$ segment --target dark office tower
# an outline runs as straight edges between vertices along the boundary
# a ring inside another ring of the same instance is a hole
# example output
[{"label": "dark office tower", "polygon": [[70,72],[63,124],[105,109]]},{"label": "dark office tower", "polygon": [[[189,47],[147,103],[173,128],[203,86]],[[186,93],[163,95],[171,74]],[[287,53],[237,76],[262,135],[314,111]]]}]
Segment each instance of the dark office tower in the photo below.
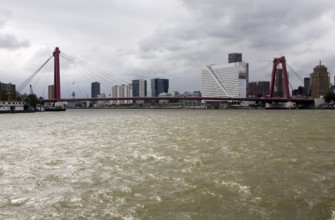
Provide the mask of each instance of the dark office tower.
[{"label": "dark office tower", "polygon": [[147,81],[145,80],[132,80],[132,97],[146,97],[147,95]]},{"label": "dark office tower", "polygon": [[269,95],[270,87],[270,82],[268,81],[261,81],[257,82],[250,82],[248,86],[248,96],[251,97],[265,97]]},{"label": "dark office tower", "polygon": [[155,79],[151,79],[151,83],[152,97],[158,97],[160,93],[168,93],[169,85],[169,80],[167,79],[163,79],[157,78]]},{"label": "dark office tower", "polygon": [[310,86],[311,84],[310,79],[309,77],[305,77],[304,80],[304,95],[309,96],[311,95],[311,86]]},{"label": "dark office tower", "polygon": [[320,60],[320,64],[314,68],[314,70],[312,74],[312,84],[311,89],[312,97],[315,98],[320,98],[320,96],[324,96],[328,91],[329,93],[330,81],[329,74],[327,71],[327,67],[326,67],[323,65],[321,65],[321,61]]},{"label": "dark office tower", "polygon": [[97,98],[100,93],[100,83],[98,82],[93,82],[91,85],[91,97],[93,98]]},{"label": "dark office tower", "polygon": [[242,53],[229,53],[228,56],[228,63],[242,62]]},{"label": "dark office tower", "polygon": [[283,76],[283,72],[282,74],[283,70],[281,69],[277,69],[276,72],[275,84],[274,87],[275,85],[274,92],[274,96],[277,97],[284,97],[284,87]]}]

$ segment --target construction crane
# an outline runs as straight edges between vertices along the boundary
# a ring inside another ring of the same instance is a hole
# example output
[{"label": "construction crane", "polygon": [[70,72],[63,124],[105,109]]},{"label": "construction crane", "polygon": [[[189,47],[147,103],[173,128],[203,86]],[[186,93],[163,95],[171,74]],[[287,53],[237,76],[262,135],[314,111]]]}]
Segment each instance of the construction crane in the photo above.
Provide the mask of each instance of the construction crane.
[{"label": "construction crane", "polygon": [[34,94],[33,89],[31,83],[30,86],[30,95]]}]

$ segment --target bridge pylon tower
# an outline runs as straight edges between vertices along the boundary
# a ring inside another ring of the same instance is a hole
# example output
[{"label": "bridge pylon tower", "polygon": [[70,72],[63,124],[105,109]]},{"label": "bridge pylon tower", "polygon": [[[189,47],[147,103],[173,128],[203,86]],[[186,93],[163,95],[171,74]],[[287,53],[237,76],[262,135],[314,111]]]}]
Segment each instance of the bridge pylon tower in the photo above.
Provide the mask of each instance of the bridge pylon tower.
[{"label": "bridge pylon tower", "polygon": [[277,67],[280,63],[282,66],[282,71],[284,83],[284,91],[287,102],[289,102],[291,101],[291,97],[289,91],[289,82],[287,70],[286,65],[286,61],[284,56],[283,56],[279,58],[274,58],[273,63],[272,75],[270,89],[270,98],[273,98],[274,90],[274,86],[276,75],[277,69]]},{"label": "bridge pylon tower", "polygon": [[54,92],[55,98],[57,102],[60,102],[61,98],[60,83],[60,61],[59,57],[60,51],[58,47],[56,47],[53,53],[54,59]]}]

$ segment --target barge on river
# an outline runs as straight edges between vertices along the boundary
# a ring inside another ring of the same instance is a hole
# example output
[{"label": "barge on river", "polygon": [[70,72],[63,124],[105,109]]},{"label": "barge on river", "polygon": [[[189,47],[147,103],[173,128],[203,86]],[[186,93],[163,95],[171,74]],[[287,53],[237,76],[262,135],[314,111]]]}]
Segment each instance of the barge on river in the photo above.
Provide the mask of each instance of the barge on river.
[{"label": "barge on river", "polygon": [[19,113],[28,112],[32,112],[31,107],[27,105],[23,102],[17,101],[0,101],[0,113]]}]

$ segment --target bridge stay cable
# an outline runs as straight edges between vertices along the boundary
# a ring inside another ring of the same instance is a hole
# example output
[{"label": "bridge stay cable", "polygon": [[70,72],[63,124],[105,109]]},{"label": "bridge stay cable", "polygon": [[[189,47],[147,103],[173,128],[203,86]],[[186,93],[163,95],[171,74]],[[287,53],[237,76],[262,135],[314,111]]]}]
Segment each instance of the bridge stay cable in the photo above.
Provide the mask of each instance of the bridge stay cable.
[{"label": "bridge stay cable", "polygon": [[[76,71],[85,73],[86,74],[92,78],[92,79],[97,77],[96,76],[96,75],[100,75],[98,76],[100,77],[105,80],[105,81],[110,82],[111,80],[105,76],[100,74],[96,74],[96,73],[84,67],[83,66],[76,63],[72,64],[74,65],[70,65],[71,68],[76,70]],[[86,80],[86,85],[88,86],[92,83]],[[83,80],[82,75],[83,74],[79,74],[79,78],[80,76]],[[103,86],[106,83],[102,83]]]},{"label": "bridge stay cable", "polygon": [[[62,89],[63,91],[64,89],[69,96],[71,92],[70,91],[70,85],[69,81],[71,81],[66,79],[68,78],[61,77],[61,84],[64,85]],[[64,72],[63,77],[64,75],[72,77],[72,74],[69,74],[69,65],[71,64],[67,63],[65,63],[61,66],[63,67],[62,70],[63,74]]]},{"label": "bridge stay cable", "polygon": [[32,84],[35,91],[35,94],[39,96],[37,97],[43,97],[44,94],[46,94],[45,91],[48,86],[48,79],[50,75],[52,75],[51,67],[53,67],[52,62],[48,62],[41,70],[37,76],[31,81],[31,86]]},{"label": "bridge stay cable", "polygon": [[[63,61],[67,64],[68,68],[66,68],[67,74],[66,75],[71,77],[67,82],[68,84],[68,81],[72,82],[72,85],[76,87],[82,95],[85,95],[85,92],[82,91],[81,87],[83,87],[86,85],[90,85],[90,83],[86,78],[81,75],[83,74],[74,74],[79,71],[78,70],[78,69],[73,66],[77,64],[74,64],[67,59],[64,58]],[[68,73],[70,72],[70,74]],[[69,90],[68,92],[70,92]]]},{"label": "bridge stay cable", "polygon": [[[109,79],[105,76],[95,72],[87,68],[83,67],[84,66],[77,64],[79,63],[73,63],[75,64],[70,66],[73,68],[74,68],[78,71],[83,72],[90,76],[90,77],[94,77],[94,76],[98,75],[104,79],[104,80],[109,81],[111,80]],[[73,61],[68,59],[64,57],[62,57],[64,58],[68,60],[69,61]]]},{"label": "bridge stay cable", "polygon": [[91,67],[86,65],[81,64],[83,63],[78,63],[70,59],[64,57],[62,58],[67,59],[73,62],[75,66],[78,70],[79,72],[79,68],[82,72],[84,72],[89,75],[93,78],[97,78],[95,77],[98,76],[104,80],[111,83],[112,82],[117,82],[124,81],[126,80],[121,80],[116,78],[115,76],[114,78],[109,74],[103,74],[99,71],[97,71]]},{"label": "bridge stay cable", "polygon": [[19,92],[23,92],[22,91],[31,81],[42,69],[50,60],[53,56],[53,55],[47,59],[35,72],[31,75],[22,83],[17,87],[17,89]]},{"label": "bridge stay cable", "polygon": [[296,78],[298,81],[298,82],[303,84],[304,81],[303,80],[299,74],[287,63],[287,65],[290,70]]},{"label": "bridge stay cable", "polygon": [[[68,63],[70,62],[69,66],[73,69],[77,70],[76,71],[85,73],[93,79],[99,76],[100,79],[103,79],[103,82],[101,84],[101,89],[103,93],[108,94],[110,91],[111,90],[110,85],[113,84],[120,84],[120,81],[120,80],[116,80],[114,76],[114,78],[109,75],[111,74],[103,74],[99,71],[100,72],[96,72],[96,70],[92,69],[92,67],[85,65],[80,65],[83,63],[79,63],[65,56],[62,56],[63,59]],[[91,82],[90,82],[85,83],[90,86]],[[79,77],[83,76],[81,75],[83,74],[79,74]],[[77,81],[78,78],[77,77],[75,81]],[[126,83],[122,83],[121,81],[121,84],[125,84]],[[121,80],[123,81],[125,81],[126,80]],[[129,82],[128,80],[127,85]]]},{"label": "bridge stay cable", "polygon": [[[42,93],[43,95],[46,94],[45,98],[46,97],[48,97],[48,95],[46,91],[48,89],[48,81],[49,83],[50,81],[50,76],[54,74],[46,74],[46,78],[45,83],[46,85],[47,83],[47,85],[44,86],[43,89]],[[52,73],[53,65],[52,66],[50,62],[48,66],[49,67],[45,67],[49,69],[45,72],[49,73]]]},{"label": "bridge stay cable", "polygon": [[80,66],[84,66],[89,69],[92,70],[93,70],[94,73],[101,75],[106,75],[104,76],[109,77],[114,81],[124,82],[122,83],[124,84],[128,83],[132,80],[126,79],[124,79],[119,76],[118,77],[116,73],[112,73],[99,67],[92,64],[90,64],[84,61],[77,59],[66,54],[62,53],[61,56],[70,60],[72,60],[72,62],[80,64]]}]

